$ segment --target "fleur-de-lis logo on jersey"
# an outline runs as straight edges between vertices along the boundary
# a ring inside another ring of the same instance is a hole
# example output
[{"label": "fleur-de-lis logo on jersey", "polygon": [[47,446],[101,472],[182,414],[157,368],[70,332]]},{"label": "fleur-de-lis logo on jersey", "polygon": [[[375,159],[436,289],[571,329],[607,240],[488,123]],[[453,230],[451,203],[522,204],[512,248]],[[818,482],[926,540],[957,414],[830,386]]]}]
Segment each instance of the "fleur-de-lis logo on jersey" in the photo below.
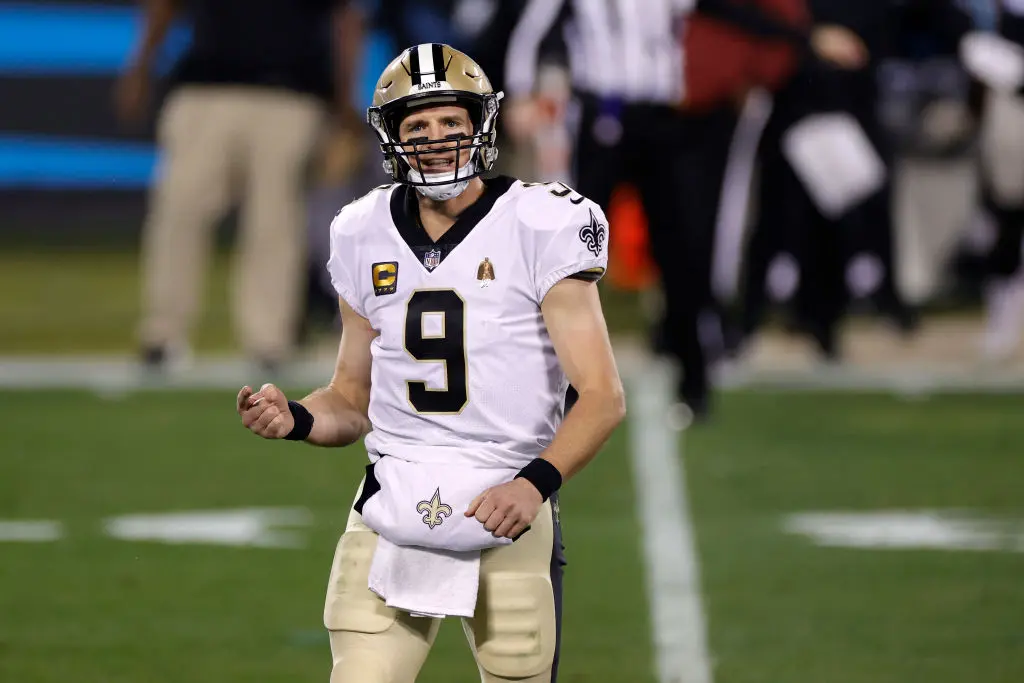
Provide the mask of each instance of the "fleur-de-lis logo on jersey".
[{"label": "fleur-de-lis logo on jersey", "polygon": [[590,222],[579,230],[579,237],[586,247],[591,252],[596,256],[600,255],[607,234],[605,226],[600,223],[592,210],[590,212]]},{"label": "fleur-de-lis logo on jersey", "polygon": [[418,503],[416,510],[423,515],[423,521],[431,529],[443,523],[445,517],[450,517],[452,514],[452,508],[448,505],[441,502],[438,487],[435,491],[432,498],[429,502],[424,500]]}]

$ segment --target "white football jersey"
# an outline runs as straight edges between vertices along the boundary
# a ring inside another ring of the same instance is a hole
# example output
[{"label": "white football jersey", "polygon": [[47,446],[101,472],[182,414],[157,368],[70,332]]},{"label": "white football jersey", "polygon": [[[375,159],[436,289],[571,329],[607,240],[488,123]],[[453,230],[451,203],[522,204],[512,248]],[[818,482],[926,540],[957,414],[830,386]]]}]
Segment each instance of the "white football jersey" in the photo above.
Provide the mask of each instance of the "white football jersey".
[{"label": "white football jersey", "polygon": [[541,303],[552,285],[569,276],[597,281],[607,268],[608,224],[599,206],[561,184],[528,184],[502,177],[488,181],[488,190],[437,243],[432,242],[416,218],[416,190],[404,185],[383,186],[345,207],[332,222],[329,270],[337,293],[380,334],[373,342],[369,413],[372,429],[365,442],[372,461],[384,454],[419,462],[460,462],[483,467],[522,467],[548,447],[562,418],[567,379],[560,366],[541,313]]}]

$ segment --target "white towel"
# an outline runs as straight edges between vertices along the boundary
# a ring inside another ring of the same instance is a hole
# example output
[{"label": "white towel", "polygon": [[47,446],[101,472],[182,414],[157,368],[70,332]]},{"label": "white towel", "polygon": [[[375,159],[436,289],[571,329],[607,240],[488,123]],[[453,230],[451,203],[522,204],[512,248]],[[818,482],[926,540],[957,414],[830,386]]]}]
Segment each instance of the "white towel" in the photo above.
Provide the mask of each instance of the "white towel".
[{"label": "white towel", "polygon": [[371,566],[368,585],[389,606],[423,616],[473,616],[479,581],[480,550],[512,543],[508,538],[495,538],[477,519],[463,515],[473,499],[488,488],[511,480],[518,470],[471,468],[461,465],[415,463],[384,455],[373,467],[370,474],[380,488],[363,502],[361,512],[364,523],[379,534],[378,544]]},{"label": "white towel", "polygon": [[386,601],[386,606],[409,612],[416,616],[440,618],[447,616],[473,617],[479,582],[480,551],[453,551],[397,546],[380,535],[369,573],[369,588]]}]

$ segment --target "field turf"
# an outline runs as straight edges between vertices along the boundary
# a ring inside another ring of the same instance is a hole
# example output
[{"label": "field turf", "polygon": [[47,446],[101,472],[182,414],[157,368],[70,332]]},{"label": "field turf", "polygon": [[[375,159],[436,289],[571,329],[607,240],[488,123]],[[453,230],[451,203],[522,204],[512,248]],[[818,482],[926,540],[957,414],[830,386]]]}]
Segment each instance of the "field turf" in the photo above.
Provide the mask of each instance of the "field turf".
[{"label": "field turf", "polygon": [[[233,414],[233,391],[215,392],[153,392],[104,397],[78,392],[0,392],[0,520],[52,520],[62,523],[63,537],[55,542],[0,542],[0,681],[7,683],[127,683],[327,681],[329,654],[320,619],[330,557],[366,457],[359,449],[329,450],[260,441],[244,431]],[[733,393],[725,394],[717,422],[686,433],[683,448],[690,510],[696,531],[715,680],[721,683],[1014,683],[1024,680],[1024,551],[983,551],[827,548],[782,530],[786,515],[810,511],[956,510],[1024,527],[1024,397],[968,395],[906,401],[884,395]],[[653,682],[653,657],[641,547],[625,425],[596,461],[564,490],[562,512],[568,557],[562,683]],[[104,533],[104,521],[119,515],[256,508],[307,508],[310,522],[292,529],[301,542],[294,548],[115,540]],[[429,683],[474,681],[475,671],[456,621],[449,620],[420,680]]]}]

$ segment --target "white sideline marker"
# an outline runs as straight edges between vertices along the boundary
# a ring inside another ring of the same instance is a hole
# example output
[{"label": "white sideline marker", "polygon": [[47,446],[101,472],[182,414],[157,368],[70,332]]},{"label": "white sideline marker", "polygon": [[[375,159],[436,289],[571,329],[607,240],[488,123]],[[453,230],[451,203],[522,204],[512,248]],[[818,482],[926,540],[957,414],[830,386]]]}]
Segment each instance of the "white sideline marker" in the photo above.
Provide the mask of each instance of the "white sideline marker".
[{"label": "white sideline marker", "polygon": [[883,550],[987,551],[1024,553],[1024,520],[991,517],[976,511],[962,510],[878,510],[874,511],[840,511],[800,513],[788,516],[783,521],[783,531],[807,537],[818,546]]},{"label": "white sideline marker", "polygon": [[182,511],[154,514],[139,514],[110,518],[104,522],[105,532],[111,537],[126,541],[144,541],[171,544],[194,544],[260,547],[267,548],[305,548],[305,538],[298,531],[279,527],[308,526],[312,521],[312,514],[304,508],[248,508],[240,509],[197,511]]},{"label": "white sideline marker", "polygon": [[28,542],[35,543],[50,542],[58,540],[63,536],[62,524],[58,521],[44,520],[0,520],[0,542]]},{"label": "white sideline marker", "polygon": [[670,427],[668,412],[672,394],[670,373],[648,361],[626,374],[631,451],[638,512],[643,538],[647,585],[658,679],[659,683],[713,683],[711,663],[707,645],[706,620],[702,602],[696,542],[687,503],[685,476],[677,432]]}]

